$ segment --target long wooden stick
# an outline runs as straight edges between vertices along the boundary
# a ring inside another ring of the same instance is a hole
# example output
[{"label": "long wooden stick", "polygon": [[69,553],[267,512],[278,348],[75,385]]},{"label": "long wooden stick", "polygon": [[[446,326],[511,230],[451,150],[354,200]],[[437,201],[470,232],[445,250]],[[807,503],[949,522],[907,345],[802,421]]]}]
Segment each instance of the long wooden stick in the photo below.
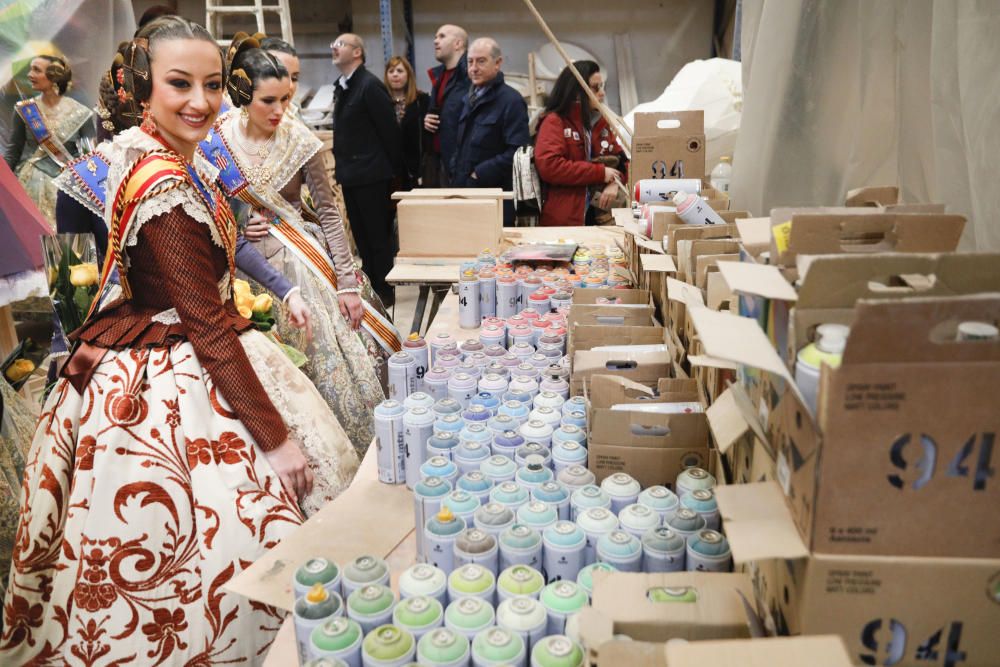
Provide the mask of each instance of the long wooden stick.
[{"label": "long wooden stick", "polygon": [[568,67],[594,106],[602,115],[616,133],[622,140],[622,147],[627,157],[631,159],[630,149],[632,134],[621,118],[600,101],[574,65],[571,59],[534,5],[532,0],[524,0],[527,7],[535,18],[542,30],[565,61]]}]

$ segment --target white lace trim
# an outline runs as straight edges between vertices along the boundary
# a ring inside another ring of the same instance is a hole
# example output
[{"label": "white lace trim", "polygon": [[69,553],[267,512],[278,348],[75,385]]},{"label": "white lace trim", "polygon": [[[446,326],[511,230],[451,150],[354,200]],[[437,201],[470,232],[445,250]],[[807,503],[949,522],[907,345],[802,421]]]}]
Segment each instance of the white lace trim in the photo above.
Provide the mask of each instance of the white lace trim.
[{"label": "white lace trim", "polygon": [[155,322],[166,325],[180,324],[181,320],[175,308],[173,308],[159,312],[150,319]]},{"label": "white lace trim", "polygon": [[[264,164],[268,167],[272,175],[268,185],[276,191],[281,191],[289,181],[323,146],[322,141],[317,137],[300,121],[294,117],[286,114],[287,118],[283,119],[277,129],[274,143]],[[239,109],[233,108],[220,117],[216,124],[217,131],[222,132],[242,172],[246,173],[244,162],[245,158],[234,139],[234,134],[241,130],[236,126],[240,121]]]},{"label": "white lace trim", "polygon": [[212,240],[217,246],[224,248],[223,241],[211,215],[206,207],[200,194],[191,185],[184,185],[177,187],[172,184],[164,184],[151,191],[150,196],[141,203],[133,215],[133,220],[129,227],[129,231],[124,246],[129,247],[135,246],[138,241],[138,234],[144,224],[149,220],[160,215],[168,213],[177,206],[181,206],[186,214],[198,222],[204,224],[209,228]]}]

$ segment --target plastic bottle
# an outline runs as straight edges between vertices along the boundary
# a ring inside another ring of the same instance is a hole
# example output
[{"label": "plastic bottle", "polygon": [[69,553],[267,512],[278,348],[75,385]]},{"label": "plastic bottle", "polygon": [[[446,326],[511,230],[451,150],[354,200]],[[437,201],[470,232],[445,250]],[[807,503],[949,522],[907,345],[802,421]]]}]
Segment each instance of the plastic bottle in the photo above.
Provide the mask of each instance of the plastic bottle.
[{"label": "plastic bottle", "polygon": [[809,409],[815,414],[817,410],[817,398],[820,375],[820,365],[825,364],[837,369],[840,365],[847,338],[844,332],[839,329],[825,329],[821,326],[817,331],[819,335],[817,340],[801,349],[798,354],[795,370],[795,380]]},{"label": "plastic bottle", "polygon": [[678,192],[674,197],[674,203],[676,207],[676,213],[686,224],[697,225],[725,224],[724,220],[699,196],[682,192]]},{"label": "plastic bottle", "polygon": [[719,161],[712,170],[710,176],[710,183],[713,188],[721,192],[729,193],[732,174],[731,156],[722,156]]}]

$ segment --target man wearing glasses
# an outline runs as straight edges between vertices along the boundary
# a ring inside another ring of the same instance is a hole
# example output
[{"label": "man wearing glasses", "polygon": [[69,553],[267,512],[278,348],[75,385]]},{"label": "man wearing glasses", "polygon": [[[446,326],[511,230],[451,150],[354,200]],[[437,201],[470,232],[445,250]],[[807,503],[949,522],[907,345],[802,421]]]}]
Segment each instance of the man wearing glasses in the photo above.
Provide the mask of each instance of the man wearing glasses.
[{"label": "man wearing glasses", "polygon": [[371,280],[373,288],[387,307],[393,303],[393,292],[384,279],[392,267],[396,244],[394,237],[390,201],[392,177],[403,174],[402,140],[392,101],[382,81],[366,69],[364,43],[358,35],[347,33],[338,37],[331,45],[333,61],[341,75],[336,81],[334,99],[334,154],[336,161],[336,178],[342,187],[351,228],[366,272]]}]

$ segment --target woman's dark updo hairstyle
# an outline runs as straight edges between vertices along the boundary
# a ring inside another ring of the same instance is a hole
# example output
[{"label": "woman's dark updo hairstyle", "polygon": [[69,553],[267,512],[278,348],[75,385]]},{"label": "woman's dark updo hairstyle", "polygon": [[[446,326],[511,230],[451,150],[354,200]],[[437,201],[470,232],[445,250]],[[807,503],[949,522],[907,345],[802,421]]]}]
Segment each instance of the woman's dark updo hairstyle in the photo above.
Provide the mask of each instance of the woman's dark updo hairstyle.
[{"label": "woman's dark updo hairstyle", "polygon": [[[152,93],[151,54],[157,42],[175,39],[195,39],[217,44],[205,28],[179,16],[170,15],[160,17],[143,26],[132,40],[123,42],[119,45],[107,77],[102,80],[100,92],[102,104],[108,112],[117,132],[141,124],[142,105],[149,101]],[[224,83],[226,78],[225,60],[220,50],[220,57]]]},{"label": "woman's dark updo hairstyle", "polygon": [[267,37],[261,41],[260,48],[266,51],[273,51],[285,53],[294,57],[298,57],[296,49],[286,41],[280,38],[274,37]]},{"label": "woman's dark updo hairstyle", "polygon": [[72,71],[69,65],[65,59],[59,56],[51,55],[41,55],[36,56],[49,62],[45,69],[46,78],[56,86],[60,95],[64,95],[70,86],[72,79]]},{"label": "woman's dark updo hairstyle", "polygon": [[[569,67],[565,67],[558,77],[549,96],[544,109],[545,113],[555,113],[560,116],[567,117],[573,105],[578,102],[581,104],[582,121],[586,128],[591,126],[591,105],[589,97],[582,89]],[[600,70],[598,63],[587,60],[580,60],[573,63],[585,82],[589,82],[592,75]]]},{"label": "woman's dark updo hairstyle", "polygon": [[235,35],[227,53],[231,74],[227,87],[231,102],[236,107],[246,106],[252,101],[255,85],[263,80],[289,77],[288,71],[273,55],[264,50],[261,46],[267,39],[261,32],[251,36],[241,32]]}]

